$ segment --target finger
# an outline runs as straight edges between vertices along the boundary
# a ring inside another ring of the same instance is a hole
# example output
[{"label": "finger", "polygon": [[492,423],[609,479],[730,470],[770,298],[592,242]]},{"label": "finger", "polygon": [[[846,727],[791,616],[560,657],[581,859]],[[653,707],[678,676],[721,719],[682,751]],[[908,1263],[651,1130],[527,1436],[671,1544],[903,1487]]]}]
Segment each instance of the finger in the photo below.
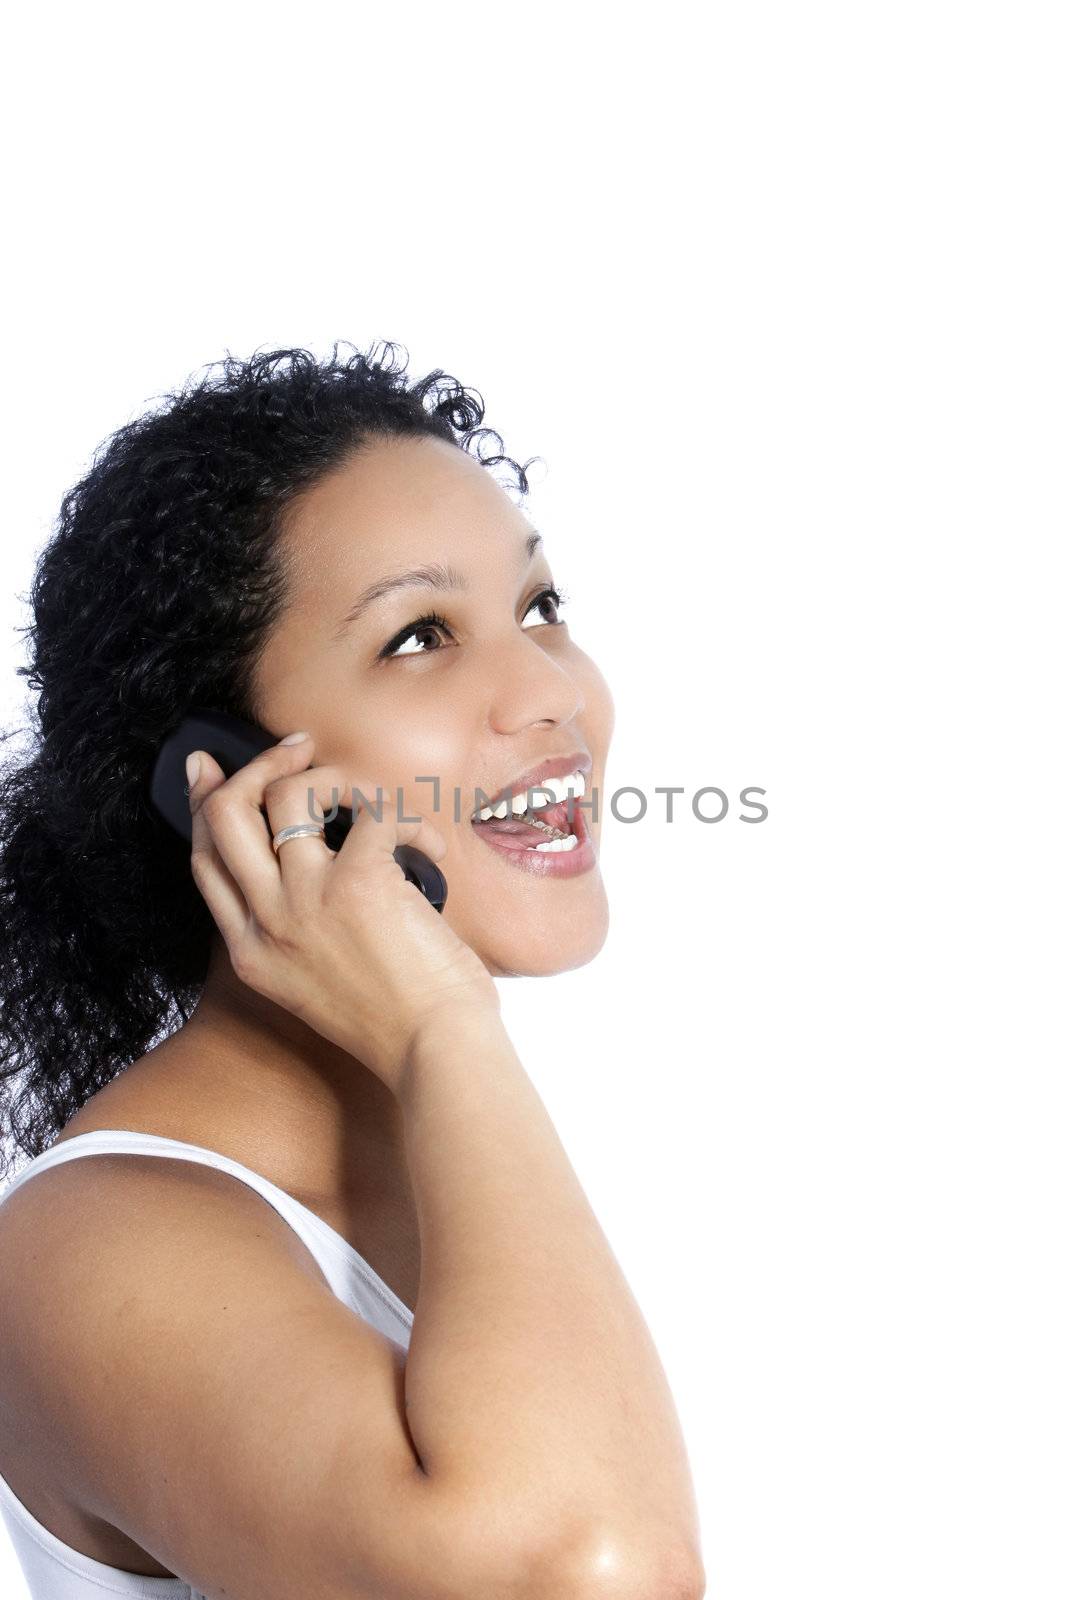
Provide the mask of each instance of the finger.
[{"label": "finger", "polygon": [[267,748],[231,775],[204,800],[204,816],[216,848],[243,895],[250,913],[264,926],[270,926],[285,899],[278,859],[272,848],[270,831],[263,813],[265,787],[281,775],[297,773],[308,766],[314,749],[311,736],[294,745],[278,744]]},{"label": "finger", "polygon": [[[404,801],[405,818],[401,821],[393,793],[383,786],[352,778],[351,771],[338,764],[311,768],[273,780],[264,790],[264,800],[273,835],[287,827],[312,822],[320,824],[335,817],[340,806],[355,812],[353,828],[364,818],[376,826],[379,809],[387,803],[391,807],[390,822],[394,824],[393,846],[418,841],[418,848],[435,861],[442,860],[447,850],[443,834],[422,816],[408,817],[408,801]],[[320,866],[327,866],[340,854],[326,846],[322,835],[309,835],[284,842],[278,852],[283,883],[287,888]]]},{"label": "finger", "polygon": [[381,804],[366,809],[361,807],[336,857],[331,870],[342,877],[359,877],[387,863],[392,867],[400,867],[392,857],[397,845],[412,844],[438,864],[446,854],[445,840],[439,830],[422,815],[406,816],[400,821],[400,808],[392,801],[383,797]]},{"label": "finger", "polygon": [[235,879],[219,853],[201,809],[204,799],[225,781],[225,773],[207,752],[196,751],[201,766],[196,781],[189,789],[192,835],[190,863],[193,878],[228,948],[232,949],[247,927],[249,913],[245,899]]},{"label": "finger", "polygon": [[[377,795],[388,793],[360,782],[353,783],[343,768],[336,764],[308,768],[272,779],[264,788],[263,801],[273,838],[288,827],[315,823],[320,829],[336,816],[340,807],[350,807],[353,797],[361,809],[361,796],[367,797],[373,807]],[[324,834],[320,832],[292,838],[283,842],[276,853],[283,886],[287,892],[315,881],[316,869],[326,868],[338,854],[326,844]]]}]

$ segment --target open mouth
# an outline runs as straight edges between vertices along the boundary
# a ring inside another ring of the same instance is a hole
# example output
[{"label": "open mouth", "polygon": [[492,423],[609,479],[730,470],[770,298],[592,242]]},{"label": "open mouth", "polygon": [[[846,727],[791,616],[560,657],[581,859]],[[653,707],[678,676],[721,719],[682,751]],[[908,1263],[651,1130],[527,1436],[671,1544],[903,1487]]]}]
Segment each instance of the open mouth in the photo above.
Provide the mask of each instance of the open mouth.
[{"label": "open mouth", "polygon": [[585,775],[579,771],[560,778],[549,779],[525,792],[511,797],[494,808],[486,807],[471,820],[471,826],[499,848],[511,851],[531,851],[541,854],[565,854],[578,849],[586,836],[581,808],[577,803],[585,793]]}]

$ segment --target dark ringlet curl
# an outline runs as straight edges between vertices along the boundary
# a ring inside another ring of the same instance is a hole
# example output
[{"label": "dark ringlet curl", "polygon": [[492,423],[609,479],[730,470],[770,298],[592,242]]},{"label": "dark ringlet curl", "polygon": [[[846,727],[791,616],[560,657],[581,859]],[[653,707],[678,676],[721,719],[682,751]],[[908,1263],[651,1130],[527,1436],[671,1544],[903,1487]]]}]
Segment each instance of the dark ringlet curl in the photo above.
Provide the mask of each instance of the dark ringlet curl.
[{"label": "dark ringlet curl", "polygon": [[483,399],[438,368],[417,382],[408,377],[405,347],[379,340],[366,355],[340,340],[326,359],[299,348],[254,353],[247,362],[228,355],[102,443],[84,477],[64,495],[53,536],[38,559],[31,589],[30,664],[17,670],[39,695],[31,716],[24,749],[5,751],[0,776],[0,1178],[13,1174],[16,1148],[29,1159],[40,1153],[91,1095],[190,1018],[206,976],[215,924],[189,870],[189,849],[151,809],[146,783],[159,745],[190,707],[207,703],[257,722],[251,683],[257,655],[283,604],[285,574],[276,550],[286,507],[301,492],[375,436],[435,435],[471,453],[488,469],[502,464],[513,471],[519,496],[530,492],[525,469],[503,454],[500,435],[483,426]]}]

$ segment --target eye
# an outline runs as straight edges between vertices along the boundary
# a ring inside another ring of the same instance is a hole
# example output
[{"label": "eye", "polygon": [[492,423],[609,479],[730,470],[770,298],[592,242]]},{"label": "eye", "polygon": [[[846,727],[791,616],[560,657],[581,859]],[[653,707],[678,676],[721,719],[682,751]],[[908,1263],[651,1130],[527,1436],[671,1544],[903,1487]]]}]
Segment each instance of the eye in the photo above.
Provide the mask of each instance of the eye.
[{"label": "eye", "polygon": [[[535,607],[542,613],[536,617],[537,624],[559,624],[562,620],[558,615],[558,609],[567,601],[567,596],[553,587],[547,587],[532,600],[526,614],[528,618]],[[544,614],[544,607],[548,607],[549,615]]]},{"label": "eye", "polygon": [[420,643],[434,638],[433,629],[440,629],[449,632],[448,623],[434,611],[421,617],[408,625],[387,644],[379,653],[379,658],[422,653],[432,653],[440,645],[432,645],[429,651],[419,648]]}]

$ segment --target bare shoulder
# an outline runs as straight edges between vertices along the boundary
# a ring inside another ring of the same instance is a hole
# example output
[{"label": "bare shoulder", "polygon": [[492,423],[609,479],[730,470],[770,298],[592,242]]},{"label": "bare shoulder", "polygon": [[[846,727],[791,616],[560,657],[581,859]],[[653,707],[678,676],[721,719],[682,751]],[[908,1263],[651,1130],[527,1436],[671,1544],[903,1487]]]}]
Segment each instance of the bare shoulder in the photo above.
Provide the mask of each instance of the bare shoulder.
[{"label": "bare shoulder", "polygon": [[[243,1238],[260,1238],[285,1251],[295,1265],[324,1282],[319,1267],[292,1228],[254,1188],[228,1173],[200,1161],[162,1159],[150,1154],[105,1151],[60,1163],[31,1177],[0,1204],[0,1273],[10,1295],[45,1309],[50,1302],[69,1304],[70,1289],[90,1289],[111,1260],[125,1263],[124,1281],[133,1288],[137,1273],[152,1274],[167,1261],[153,1256],[153,1243],[164,1250],[176,1227],[194,1234],[209,1225],[216,1233],[220,1226]],[[89,1294],[89,1304],[102,1296]]]},{"label": "bare shoulder", "polygon": [[[207,1228],[214,1220],[203,1202],[213,1189],[223,1192],[215,1169],[143,1156],[96,1156],[69,1162],[35,1175],[0,1204],[0,1280],[4,1285],[0,1314],[0,1472],[32,1516],[72,1549],[103,1563],[150,1576],[171,1576],[170,1569],[106,1518],[89,1512],[82,1489],[66,1480],[62,1448],[47,1423],[47,1398],[70,1386],[81,1387],[81,1359],[92,1357],[93,1320],[116,1298],[140,1294],[139,1276],[166,1273],[163,1239],[167,1229],[166,1209],[183,1208],[194,1227]],[[272,1232],[297,1269],[317,1276],[318,1266],[294,1234],[251,1189],[233,1182],[223,1198],[235,1225]],[[123,1450],[121,1412],[109,1404],[98,1415],[101,1448]],[[122,1256],[122,1280],[109,1288],[106,1265]],[[139,1173],[154,1159],[159,1172],[155,1181],[140,1184]],[[162,1258],[154,1263],[150,1233],[154,1215]],[[96,1260],[90,1292],[85,1291],[85,1265]]]},{"label": "bare shoulder", "polygon": [[[542,1533],[527,1552],[499,1512],[425,1470],[408,1426],[405,1387],[406,1352],[335,1296],[303,1242],[263,1196],[234,1175],[211,1166],[148,1155],[103,1152],[48,1168],[9,1194],[0,1208],[0,1434],[40,1441],[37,1480],[50,1487],[45,1503],[71,1507],[212,1600],[290,1600],[296,1594],[339,1600],[462,1600],[474,1593],[529,1594],[527,1572],[541,1571]],[[98,1553],[113,1566],[137,1564]]]},{"label": "bare shoulder", "polygon": [[[102,1152],[57,1164],[22,1184],[0,1204],[0,1279],[6,1287],[0,1306],[0,1398],[9,1412],[21,1402],[37,1420],[47,1417],[62,1396],[59,1420],[84,1417],[96,1444],[120,1447],[123,1439],[106,1437],[109,1421],[121,1413],[113,1402],[122,1367],[115,1364],[113,1346],[123,1324],[150,1335],[152,1316],[166,1317],[172,1330],[196,1331],[216,1360],[222,1353],[202,1317],[229,1313],[246,1357],[254,1360],[264,1325],[330,1293],[320,1267],[293,1229],[257,1191],[228,1173],[202,1163],[140,1154]],[[269,1304],[262,1302],[264,1272],[273,1275]],[[240,1327],[254,1300],[260,1321]],[[147,1349],[139,1358],[144,1380]]]},{"label": "bare shoulder", "polygon": [[210,1595],[348,1594],[347,1569],[362,1545],[353,1521],[362,1488],[369,1524],[402,1503],[402,1487],[418,1471],[403,1413],[403,1352],[335,1297],[303,1241],[259,1193],[232,1175],[202,1164],[142,1155],[101,1153],[59,1164],[21,1184],[0,1207],[0,1416],[6,1436],[36,1442],[55,1496],[120,1531],[162,1566]]}]

